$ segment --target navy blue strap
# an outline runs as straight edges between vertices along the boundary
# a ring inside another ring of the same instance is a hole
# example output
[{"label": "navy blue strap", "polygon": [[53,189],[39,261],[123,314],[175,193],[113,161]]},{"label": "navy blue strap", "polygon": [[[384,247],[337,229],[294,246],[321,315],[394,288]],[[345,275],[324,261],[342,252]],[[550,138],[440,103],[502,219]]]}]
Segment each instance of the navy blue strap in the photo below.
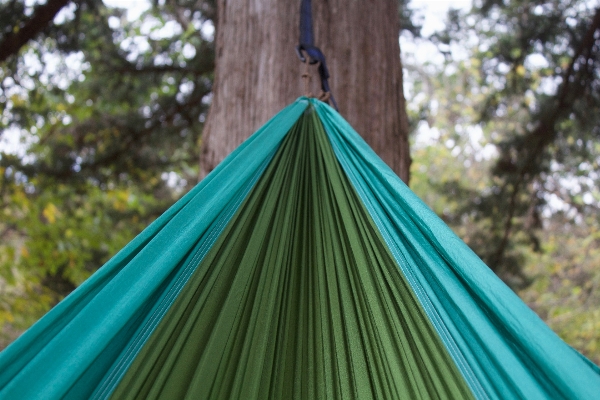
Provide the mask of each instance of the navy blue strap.
[{"label": "navy blue strap", "polygon": [[328,80],[330,76],[326,64],[325,57],[321,50],[314,45],[314,33],[312,21],[312,7],[311,0],[301,0],[300,19],[300,39],[299,44],[296,48],[298,56],[302,62],[307,62],[303,52],[308,56],[310,64],[314,64],[319,63],[318,70],[321,82],[321,87],[324,92],[330,94],[330,99],[335,109],[338,110],[337,105],[329,87]]},{"label": "navy blue strap", "polygon": [[314,34],[312,20],[312,9],[311,0],[301,0],[300,19],[300,46],[305,45],[310,46],[314,46]]}]

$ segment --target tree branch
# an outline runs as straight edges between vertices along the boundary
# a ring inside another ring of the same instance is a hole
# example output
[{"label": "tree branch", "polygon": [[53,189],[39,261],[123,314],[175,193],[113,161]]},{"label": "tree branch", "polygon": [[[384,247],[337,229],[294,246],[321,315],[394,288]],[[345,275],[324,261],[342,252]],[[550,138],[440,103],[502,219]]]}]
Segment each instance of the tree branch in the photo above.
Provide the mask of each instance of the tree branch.
[{"label": "tree branch", "polygon": [[563,78],[563,83],[560,91],[558,95],[558,104],[557,109],[560,109],[566,101],[567,97],[570,78],[573,75],[575,66],[579,57],[587,53],[589,59],[594,42],[594,38],[596,31],[600,29],[600,8],[597,8],[593,19],[583,39],[575,53]]},{"label": "tree branch", "polygon": [[502,262],[513,226],[513,219],[517,205],[517,198],[519,191],[525,187],[526,177],[531,168],[535,163],[537,159],[554,139],[556,134],[555,126],[561,115],[564,115],[564,110],[571,108],[568,103],[571,79],[575,72],[575,66],[578,60],[582,56],[590,57],[594,43],[594,38],[596,31],[600,30],[600,8],[598,8],[586,33],[575,52],[567,69],[562,77],[563,81],[556,95],[555,107],[547,118],[541,120],[537,126],[528,136],[524,142],[529,144],[523,149],[524,160],[516,169],[517,177],[513,185],[510,200],[509,209],[505,220],[502,239],[497,247],[491,262],[498,265]]},{"label": "tree branch", "polygon": [[548,114],[546,119],[542,119],[538,125],[529,136],[531,140],[525,154],[529,156],[521,167],[519,173],[524,176],[534,162],[537,156],[542,153],[549,143],[553,141],[556,133],[555,126],[561,115],[564,115],[566,110],[570,110],[573,104],[568,104],[571,79],[576,72],[575,67],[579,58],[587,54],[587,58],[589,58],[594,44],[594,36],[596,31],[600,29],[600,8],[598,8],[590,25],[578,48],[576,50],[567,69],[562,77],[562,83],[556,95],[555,108]]},{"label": "tree branch", "polygon": [[511,192],[508,213],[504,222],[504,226],[502,238],[490,260],[490,266],[494,269],[499,268],[501,263],[503,260],[510,237],[513,225],[513,219],[517,206],[517,199],[522,180],[519,180],[513,187]]},{"label": "tree branch", "polygon": [[0,62],[3,62],[12,55],[17,54],[24,45],[47,27],[62,8],[68,4],[71,0],[49,0],[44,4],[36,7],[32,17],[25,22],[24,26],[20,27],[15,27],[19,30],[13,30],[13,33],[6,35],[0,43]]}]

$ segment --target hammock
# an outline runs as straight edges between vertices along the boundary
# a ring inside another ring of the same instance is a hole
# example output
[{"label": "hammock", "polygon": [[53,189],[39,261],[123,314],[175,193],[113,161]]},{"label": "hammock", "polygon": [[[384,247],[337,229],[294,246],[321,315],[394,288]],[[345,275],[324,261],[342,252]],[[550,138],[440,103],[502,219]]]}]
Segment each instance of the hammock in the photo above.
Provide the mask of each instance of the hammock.
[{"label": "hammock", "polygon": [[371,399],[465,398],[592,399],[600,394],[600,370],[556,336],[440,219],[407,188],[333,109],[315,99],[301,98],[283,110],[230,155],[214,171],[4,351],[0,355],[0,399],[168,398],[173,399]]}]

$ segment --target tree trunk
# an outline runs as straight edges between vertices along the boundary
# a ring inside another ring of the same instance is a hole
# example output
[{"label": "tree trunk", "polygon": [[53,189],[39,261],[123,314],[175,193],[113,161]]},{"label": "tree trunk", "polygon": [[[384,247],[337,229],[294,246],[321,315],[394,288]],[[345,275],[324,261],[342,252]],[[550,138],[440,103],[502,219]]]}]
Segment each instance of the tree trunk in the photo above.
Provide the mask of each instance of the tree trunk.
[{"label": "tree trunk", "polygon": [[[212,104],[204,131],[201,159],[201,178],[211,171],[220,161],[273,115],[305,92],[301,76],[304,66],[297,57],[294,49],[298,42],[300,0],[218,0],[218,13],[216,35],[216,68]],[[399,40],[398,0],[313,0],[315,43],[325,54],[331,75],[330,84],[341,114],[365,139],[374,150],[404,181],[408,183],[410,161],[408,139],[408,124],[403,93]],[[313,94],[317,92],[318,76],[314,70],[314,87]]]}]

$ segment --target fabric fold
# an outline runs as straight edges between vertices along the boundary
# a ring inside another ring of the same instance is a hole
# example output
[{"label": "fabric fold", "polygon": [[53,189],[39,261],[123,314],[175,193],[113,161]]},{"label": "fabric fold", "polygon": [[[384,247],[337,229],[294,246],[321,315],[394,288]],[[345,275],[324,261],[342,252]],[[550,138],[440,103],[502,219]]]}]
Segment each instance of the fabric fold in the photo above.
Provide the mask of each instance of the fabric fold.
[{"label": "fabric fold", "polygon": [[79,287],[0,354],[0,399],[127,399],[131,398],[300,399],[406,399],[455,398],[498,399],[537,398],[594,399],[600,391],[600,369],[563,342],[386,166],[337,112],[315,99],[301,98],[283,110],[239,147],[210,174]]}]

